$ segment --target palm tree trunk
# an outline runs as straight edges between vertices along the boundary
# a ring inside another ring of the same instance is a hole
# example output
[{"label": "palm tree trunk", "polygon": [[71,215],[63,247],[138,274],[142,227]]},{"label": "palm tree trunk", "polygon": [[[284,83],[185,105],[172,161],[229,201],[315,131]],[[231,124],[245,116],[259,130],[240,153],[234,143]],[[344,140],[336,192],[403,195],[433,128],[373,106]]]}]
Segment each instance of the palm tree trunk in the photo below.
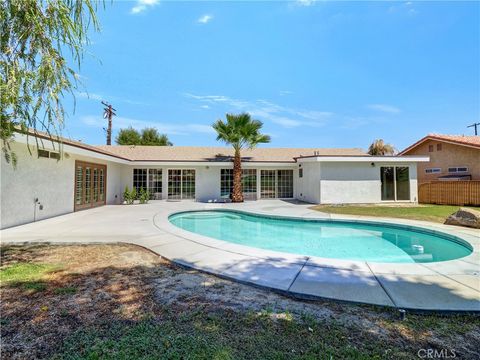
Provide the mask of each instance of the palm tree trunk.
[{"label": "palm tree trunk", "polygon": [[232,202],[243,202],[242,180],[241,159],[240,151],[239,150],[235,150],[234,162],[233,173],[233,183],[232,198]]}]

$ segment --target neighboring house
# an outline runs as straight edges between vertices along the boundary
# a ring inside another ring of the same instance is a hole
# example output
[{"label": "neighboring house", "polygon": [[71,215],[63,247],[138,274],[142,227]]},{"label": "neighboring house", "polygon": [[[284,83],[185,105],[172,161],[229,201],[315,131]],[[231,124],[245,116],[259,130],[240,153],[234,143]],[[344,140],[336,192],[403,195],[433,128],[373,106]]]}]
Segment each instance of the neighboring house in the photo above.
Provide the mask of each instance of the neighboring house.
[{"label": "neighboring house", "polygon": [[[61,144],[55,143],[40,135],[41,150],[31,144],[36,142],[30,137],[31,156],[26,147],[26,136],[17,134],[12,147],[18,158],[17,169],[6,163],[2,155],[1,178],[1,229],[79,210],[107,204],[121,204],[125,187],[147,188],[154,199],[180,200],[185,199],[209,202],[228,201],[233,182],[232,149],[223,147],[92,146],[79,142],[63,139]],[[347,203],[378,203],[384,201],[417,202],[417,162],[428,161],[426,156],[399,156],[383,157],[371,156],[358,149],[258,148],[243,151],[243,189],[246,199],[256,200],[277,198],[296,199],[316,204]],[[59,145],[63,151],[59,153]]]},{"label": "neighboring house", "polygon": [[429,134],[404,150],[399,155],[406,155],[429,156],[431,161],[418,164],[418,182],[422,183],[434,180],[480,180],[480,136],[445,135],[435,134]]}]

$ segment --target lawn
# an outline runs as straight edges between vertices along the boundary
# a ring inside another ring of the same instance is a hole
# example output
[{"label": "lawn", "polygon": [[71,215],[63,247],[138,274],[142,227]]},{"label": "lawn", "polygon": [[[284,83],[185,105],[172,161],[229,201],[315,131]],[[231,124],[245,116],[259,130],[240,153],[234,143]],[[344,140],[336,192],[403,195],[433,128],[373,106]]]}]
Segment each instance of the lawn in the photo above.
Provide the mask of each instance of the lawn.
[{"label": "lawn", "polygon": [[384,217],[399,218],[417,220],[430,221],[439,223],[443,223],[448,216],[458,210],[460,206],[434,205],[429,205],[407,206],[403,205],[393,206],[357,205],[321,205],[311,208],[325,213],[356,215],[379,217]]},{"label": "lawn", "polygon": [[[175,266],[142,248],[131,245],[86,245],[58,246],[11,246],[2,248],[1,284],[1,358],[102,359],[135,359],[139,358],[192,359],[415,359],[420,349],[455,351],[457,358],[472,359],[480,357],[480,318],[469,315],[425,315],[407,314],[407,319],[400,322],[397,312],[391,309],[323,301],[302,302],[267,291]],[[24,286],[32,283],[39,283],[44,286]]]}]

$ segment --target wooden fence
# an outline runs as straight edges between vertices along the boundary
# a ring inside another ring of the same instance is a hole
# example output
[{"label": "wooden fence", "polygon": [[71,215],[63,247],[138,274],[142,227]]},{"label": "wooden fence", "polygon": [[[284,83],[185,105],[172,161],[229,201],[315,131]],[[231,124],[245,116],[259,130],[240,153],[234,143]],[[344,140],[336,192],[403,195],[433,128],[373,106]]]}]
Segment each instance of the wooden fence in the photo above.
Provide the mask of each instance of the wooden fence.
[{"label": "wooden fence", "polygon": [[467,205],[480,206],[480,181],[431,181],[433,182],[424,183],[419,185],[418,192],[419,203],[453,205],[461,205],[459,206]]}]

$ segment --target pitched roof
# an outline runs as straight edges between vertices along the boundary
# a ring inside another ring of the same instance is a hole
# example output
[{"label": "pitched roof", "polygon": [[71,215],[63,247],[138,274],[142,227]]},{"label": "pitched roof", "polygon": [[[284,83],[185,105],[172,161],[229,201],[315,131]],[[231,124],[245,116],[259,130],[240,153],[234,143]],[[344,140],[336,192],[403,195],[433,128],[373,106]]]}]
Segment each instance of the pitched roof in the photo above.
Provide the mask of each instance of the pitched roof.
[{"label": "pitched roof", "polygon": [[398,154],[402,155],[408,152],[418,146],[422,143],[428,140],[435,140],[443,142],[451,143],[480,149],[480,136],[451,135],[437,134],[429,134],[415,143],[405,149]]},{"label": "pitched roof", "polygon": [[[100,145],[95,147],[123,158],[127,158],[134,161],[184,161],[188,162],[197,161],[231,161],[234,154],[233,149],[229,147],[200,147],[178,146],[114,146]],[[242,161],[261,162],[294,162],[296,157],[312,155],[325,156],[352,156],[367,155],[362,149],[356,148],[256,148],[251,150],[245,148],[242,152]]]}]

